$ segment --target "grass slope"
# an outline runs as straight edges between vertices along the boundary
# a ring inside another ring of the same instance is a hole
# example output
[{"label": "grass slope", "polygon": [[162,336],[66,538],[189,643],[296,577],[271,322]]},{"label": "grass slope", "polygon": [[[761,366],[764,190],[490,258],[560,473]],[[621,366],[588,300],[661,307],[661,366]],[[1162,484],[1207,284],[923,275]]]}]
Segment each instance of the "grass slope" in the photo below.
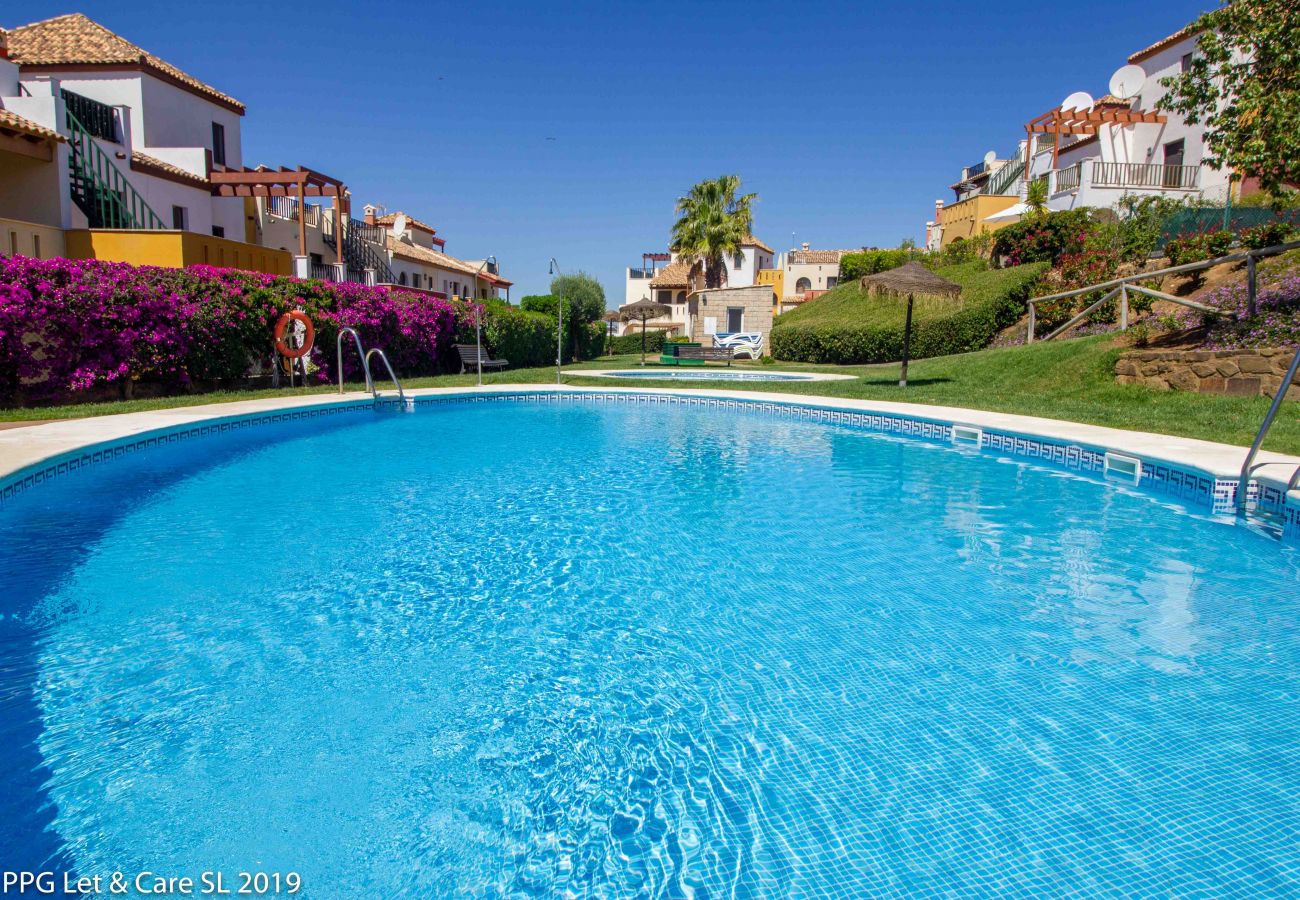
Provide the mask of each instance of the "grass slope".
[{"label": "grass slope", "polygon": [[[776,318],[772,338],[772,350],[779,358],[839,364],[881,362],[900,358],[907,302],[904,296],[868,293],[856,281],[845,284]],[[912,355],[917,358],[977,350],[987,346],[997,332],[1022,314],[1031,287],[1044,270],[1045,264],[1032,264],[1004,270],[987,270],[979,263],[970,263],[936,270],[938,275],[963,286],[960,299],[917,296],[914,301]]]},{"label": "grass slope", "polygon": [[[1115,358],[1124,348],[1110,335],[919,360],[912,364],[908,389],[897,387],[898,365],[831,367],[783,363],[778,368],[838,372],[858,375],[854,381],[753,384],[698,383],[711,389],[746,389],[795,394],[903,401],[1008,412],[1205,439],[1244,446],[1250,443],[1269,405],[1268,399],[1153,391],[1140,386],[1115,384],[1113,373]],[[10,410],[0,410],[0,421],[70,418],[282,395],[329,392],[331,387],[313,389],[223,393],[111,403]],[[1268,449],[1300,455],[1300,403],[1285,403],[1265,445]],[[633,367],[640,357],[630,355],[593,361],[565,368],[565,384],[610,387],[611,380],[581,376],[582,368]],[[483,376],[486,384],[554,383],[554,367],[505,371]],[[474,376],[443,376],[406,381],[407,387],[441,387],[474,385]],[[691,383],[647,380],[637,386],[688,388]]]}]

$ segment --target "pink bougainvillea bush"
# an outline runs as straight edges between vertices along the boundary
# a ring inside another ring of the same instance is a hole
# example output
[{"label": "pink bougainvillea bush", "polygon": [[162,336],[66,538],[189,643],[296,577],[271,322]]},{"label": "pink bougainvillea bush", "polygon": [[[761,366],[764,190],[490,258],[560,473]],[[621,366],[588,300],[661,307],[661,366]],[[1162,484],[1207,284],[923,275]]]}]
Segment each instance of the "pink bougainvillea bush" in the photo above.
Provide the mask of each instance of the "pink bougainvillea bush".
[{"label": "pink bougainvillea bush", "polygon": [[[128,380],[154,383],[171,390],[190,389],[194,384],[241,380],[255,361],[271,359],[273,323],[287,310],[302,309],[316,324],[315,377],[324,382],[335,378],[335,337],[342,325],[357,328],[366,347],[381,346],[403,376],[433,374],[455,362],[449,343],[472,314],[471,307],[415,293],[351,284],[338,284],[202,266],[179,269],[144,267],[95,260],[39,259],[0,256],[0,403],[67,399],[94,387]],[[345,376],[358,379],[362,368],[353,349],[345,353]]]}]

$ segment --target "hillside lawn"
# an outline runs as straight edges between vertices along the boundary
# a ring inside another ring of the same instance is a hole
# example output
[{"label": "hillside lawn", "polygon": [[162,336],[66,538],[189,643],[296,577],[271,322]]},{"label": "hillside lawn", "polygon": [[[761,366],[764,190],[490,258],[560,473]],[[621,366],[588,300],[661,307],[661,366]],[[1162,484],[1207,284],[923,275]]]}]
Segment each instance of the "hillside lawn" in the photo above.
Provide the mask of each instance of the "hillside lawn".
[{"label": "hillside lawn", "polygon": [[[777,317],[772,328],[772,352],[781,358],[831,364],[868,364],[900,359],[907,305],[907,296],[864,290],[857,281],[850,281]],[[915,296],[913,307],[913,324],[910,349],[914,359],[977,351],[988,346],[1000,330],[1016,321],[1024,313],[1025,303],[1047,265],[1034,263],[1008,269],[989,270],[979,261],[937,269],[936,274],[962,287],[960,297]]]},{"label": "hillside lawn", "polygon": [[[897,387],[898,364],[863,366],[819,366],[781,362],[769,368],[837,372],[859,376],[850,382],[695,383],[698,387],[911,402],[1015,413],[1135,430],[1171,434],[1245,446],[1250,443],[1267,410],[1269,399],[1154,391],[1137,385],[1117,385],[1113,373],[1115,359],[1125,347],[1111,334],[918,360],[911,364],[908,389]],[[0,410],[0,422],[72,418],[268,397],[330,392],[331,386],[313,388],[212,393],[119,402]],[[1300,456],[1300,403],[1286,402],[1264,447]],[[624,355],[565,366],[564,384],[582,386],[629,386],[612,379],[581,377],[582,369],[636,367],[640,355]],[[554,384],[553,366],[484,374],[485,384]],[[408,388],[474,385],[474,375],[410,379]],[[644,380],[635,385],[684,389],[694,386],[689,382]],[[767,370],[758,363],[738,363]]]}]

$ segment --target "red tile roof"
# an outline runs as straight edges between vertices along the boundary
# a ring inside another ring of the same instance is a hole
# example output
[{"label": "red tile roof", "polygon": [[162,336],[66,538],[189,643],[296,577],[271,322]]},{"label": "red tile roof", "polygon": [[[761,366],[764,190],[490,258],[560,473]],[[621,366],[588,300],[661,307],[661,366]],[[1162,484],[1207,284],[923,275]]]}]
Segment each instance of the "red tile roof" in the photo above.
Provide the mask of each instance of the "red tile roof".
[{"label": "red tile roof", "polygon": [[21,67],[126,66],[137,67],[174,82],[189,90],[243,114],[243,104],[112,32],[79,12],[49,19],[12,29],[7,33],[9,58]]},{"label": "red tile roof", "polygon": [[1183,40],[1188,37],[1199,33],[1200,29],[1193,24],[1189,24],[1176,32],[1129,56],[1128,62],[1132,64],[1138,63]]},{"label": "red tile roof", "polygon": [[49,139],[59,142],[65,142],[64,138],[56,132],[5,109],[0,109],[0,130],[18,133],[25,136]]}]

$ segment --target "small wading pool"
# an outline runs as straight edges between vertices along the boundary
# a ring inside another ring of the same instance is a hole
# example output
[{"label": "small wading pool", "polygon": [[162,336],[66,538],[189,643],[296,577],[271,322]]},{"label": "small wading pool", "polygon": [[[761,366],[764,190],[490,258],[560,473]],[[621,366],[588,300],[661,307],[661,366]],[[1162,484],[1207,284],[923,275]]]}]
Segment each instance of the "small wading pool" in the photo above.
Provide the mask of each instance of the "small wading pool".
[{"label": "small wading pool", "polygon": [[615,392],[417,403],[411,415],[355,406],[159,443],[46,479],[0,504],[0,868],[17,871],[205,873],[298,872],[308,897],[1295,896],[1300,887],[1300,570],[1297,551],[1166,496],[986,448],[956,447],[936,425],[904,419],[915,438],[789,415],[753,403]]},{"label": "small wading pool", "polygon": [[709,369],[688,367],[676,368],[663,367],[651,369],[617,370],[583,372],[575,369],[568,374],[598,377],[649,380],[750,382],[774,382],[851,380],[857,376],[826,373],[745,371],[732,369]]}]

